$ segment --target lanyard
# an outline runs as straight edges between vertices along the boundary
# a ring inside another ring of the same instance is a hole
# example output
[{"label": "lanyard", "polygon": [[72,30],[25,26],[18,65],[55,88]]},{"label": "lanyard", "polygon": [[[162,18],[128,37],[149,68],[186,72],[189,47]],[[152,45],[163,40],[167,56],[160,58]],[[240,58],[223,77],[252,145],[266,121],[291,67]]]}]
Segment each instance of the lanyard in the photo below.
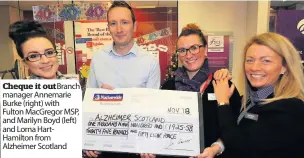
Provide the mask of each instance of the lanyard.
[{"label": "lanyard", "polygon": [[203,88],[202,89],[201,93],[203,94],[206,89],[210,83],[212,79],[212,74],[210,74],[207,79],[202,85]]},{"label": "lanyard", "polygon": [[239,124],[241,120],[245,117],[245,118],[257,121],[258,120],[258,116],[257,114],[249,113],[248,110],[249,110],[256,105],[258,105],[252,100],[250,101],[249,99],[246,104],[250,103],[250,104],[247,108],[242,111],[237,120],[237,124]]}]

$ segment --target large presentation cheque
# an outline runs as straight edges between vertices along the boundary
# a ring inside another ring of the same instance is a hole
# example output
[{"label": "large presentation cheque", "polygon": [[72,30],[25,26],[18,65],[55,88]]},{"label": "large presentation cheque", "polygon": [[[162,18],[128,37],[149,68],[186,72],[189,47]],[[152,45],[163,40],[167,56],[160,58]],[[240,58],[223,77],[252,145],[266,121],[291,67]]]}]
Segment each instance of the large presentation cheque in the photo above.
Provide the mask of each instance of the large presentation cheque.
[{"label": "large presentation cheque", "polygon": [[149,153],[165,155],[195,156],[199,154],[200,150],[204,148],[204,141],[202,107],[201,98],[198,93],[177,91],[132,88],[128,89],[118,89],[114,90],[96,89],[87,89],[83,103],[83,149],[92,150],[137,153]]}]

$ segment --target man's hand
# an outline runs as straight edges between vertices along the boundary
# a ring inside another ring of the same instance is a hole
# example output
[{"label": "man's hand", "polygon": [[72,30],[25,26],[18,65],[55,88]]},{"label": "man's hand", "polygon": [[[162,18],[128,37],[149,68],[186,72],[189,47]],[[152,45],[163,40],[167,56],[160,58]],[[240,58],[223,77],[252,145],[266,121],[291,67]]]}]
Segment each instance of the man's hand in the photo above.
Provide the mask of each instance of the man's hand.
[{"label": "man's hand", "polygon": [[115,89],[111,86],[107,84],[103,84],[102,83],[101,88],[110,90],[114,90]]}]

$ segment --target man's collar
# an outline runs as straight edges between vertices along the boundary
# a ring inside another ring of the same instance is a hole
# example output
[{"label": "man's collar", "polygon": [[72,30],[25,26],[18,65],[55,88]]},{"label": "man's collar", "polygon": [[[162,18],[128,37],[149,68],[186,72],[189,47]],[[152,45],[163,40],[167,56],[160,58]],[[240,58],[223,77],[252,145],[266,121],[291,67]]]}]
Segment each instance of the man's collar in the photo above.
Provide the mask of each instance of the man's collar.
[{"label": "man's collar", "polygon": [[[125,56],[132,53],[132,54],[137,55],[138,49],[138,44],[137,46],[136,42],[134,42],[132,47],[130,51],[126,54],[124,56]],[[119,56],[123,56],[121,55],[119,54],[115,51],[114,46],[115,43],[113,42],[110,46],[110,51],[108,52],[112,52],[114,55]]]}]

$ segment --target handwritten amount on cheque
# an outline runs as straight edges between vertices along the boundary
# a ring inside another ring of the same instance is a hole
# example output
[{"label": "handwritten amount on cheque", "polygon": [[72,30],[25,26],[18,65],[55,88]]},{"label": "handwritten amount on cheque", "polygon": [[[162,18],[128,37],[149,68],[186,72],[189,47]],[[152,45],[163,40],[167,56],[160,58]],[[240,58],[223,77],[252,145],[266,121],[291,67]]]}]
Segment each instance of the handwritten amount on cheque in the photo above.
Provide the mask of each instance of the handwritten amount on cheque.
[{"label": "handwritten amount on cheque", "polygon": [[146,138],[152,137],[161,138],[176,139],[177,133],[193,133],[193,124],[189,123],[166,122],[165,118],[160,117],[146,116],[142,116],[134,114],[119,115],[115,114],[111,115],[105,115],[97,114],[94,120],[88,121],[86,130],[86,134],[88,135],[109,136],[113,136],[118,137],[116,136],[127,137],[131,134],[134,135],[134,134],[140,137],[148,137]]}]

